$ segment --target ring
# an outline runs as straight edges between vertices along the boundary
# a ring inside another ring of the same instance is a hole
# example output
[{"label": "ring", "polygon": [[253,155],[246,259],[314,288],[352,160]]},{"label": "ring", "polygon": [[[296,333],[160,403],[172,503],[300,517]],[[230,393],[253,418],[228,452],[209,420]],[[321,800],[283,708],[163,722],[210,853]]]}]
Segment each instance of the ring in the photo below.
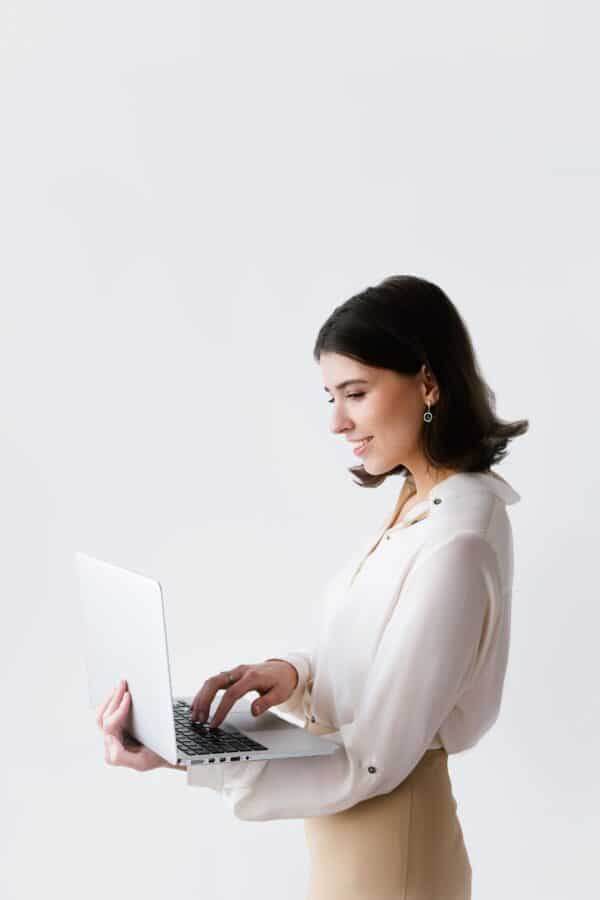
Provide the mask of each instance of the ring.
[{"label": "ring", "polygon": [[233,684],[235,681],[230,672],[227,672],[228,682],[229,684]]}]

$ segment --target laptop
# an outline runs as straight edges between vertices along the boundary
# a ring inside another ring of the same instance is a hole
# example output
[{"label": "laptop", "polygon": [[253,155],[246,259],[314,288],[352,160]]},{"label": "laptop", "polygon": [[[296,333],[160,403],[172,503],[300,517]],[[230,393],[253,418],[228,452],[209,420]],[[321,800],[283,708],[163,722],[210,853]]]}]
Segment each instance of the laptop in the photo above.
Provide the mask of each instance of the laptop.
[{"label": "laptop", "polygon": [[208,724],[192,723],[190,711],[194,695],[173,697],[172,691],[163,594],[160,581],[77,551],[75,561],[79,584],[83,623],[84,655],[90,705],[95,709],[109,696],[121,679],[126,679],[131,697],[131,709],[126,731],[172,764],[192,765],[328,755],[337,752],[338,744],[287,721],[269,710],[255,717],[249,708],[256,698],[247,694],[238,700],[218,729],[209,729]]}]

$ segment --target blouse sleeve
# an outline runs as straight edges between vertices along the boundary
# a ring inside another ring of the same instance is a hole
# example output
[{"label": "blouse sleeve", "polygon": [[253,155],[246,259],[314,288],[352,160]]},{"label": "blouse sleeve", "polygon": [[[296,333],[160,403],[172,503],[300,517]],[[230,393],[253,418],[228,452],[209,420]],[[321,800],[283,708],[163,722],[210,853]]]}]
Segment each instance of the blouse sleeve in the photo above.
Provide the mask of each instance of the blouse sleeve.
[{"label": "blouse sleeve", "polygon": [[297,724],[303,727],[305,723],[305,714],[304,701],[305,691],[312,686],[313,672],[313,658],[311,650],[307,648],[300,650],[289,651],[277,658],[270,658],[266,661],[285,661],[290,663],[295,667],[298,674],[298,682],[293,692],[285,702],[269,708],[268,710],[276,714],[280,712],[289,717]]},{"label": "blouse sleeve", "polygon": [[188,768],[188,784],[206,786],[220,792],[238,819],[258,821],[321,816],[344,810],[368,798],[390,792],[411,773],[467,687],[488,642],[484,639],[499,582],[496,553],[488,541],[477,533],[461,532],[419,557],[404,582],[370,668],[353,721],[341,726],[339,731],[323,736],[339,745],[331,756],[265,760]]}]

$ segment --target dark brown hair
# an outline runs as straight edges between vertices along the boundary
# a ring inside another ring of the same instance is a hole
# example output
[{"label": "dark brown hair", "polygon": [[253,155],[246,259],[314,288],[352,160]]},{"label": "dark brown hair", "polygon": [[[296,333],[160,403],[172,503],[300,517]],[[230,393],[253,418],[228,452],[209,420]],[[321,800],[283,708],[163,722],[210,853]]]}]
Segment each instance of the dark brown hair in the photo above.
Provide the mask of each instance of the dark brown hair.
[{"label": "dark brown hair", "polygon": [[[366,365],[393,370],[401,374],[416,375],[424,364],[435,377],[439,387],[439,400],[432,408],[433,420],[422,425],[421,440],[423,452],[430,466],[469,472],[484,472],[505,457],[508,441],[528,431],[529,420],[503,421],[495,415],[495,395],[481,375],[468,331],[456,308],[444,292],[433,283],[412,275],[391,276],[353,296],[335,309],[319,330],[313,354],[318,363],[322,352],[333,352],[353,358]],[[409,473],[402,463],[385,474],[371,475],[360,465],[348,469],[362,487],[376,487],[391,475]]]}]

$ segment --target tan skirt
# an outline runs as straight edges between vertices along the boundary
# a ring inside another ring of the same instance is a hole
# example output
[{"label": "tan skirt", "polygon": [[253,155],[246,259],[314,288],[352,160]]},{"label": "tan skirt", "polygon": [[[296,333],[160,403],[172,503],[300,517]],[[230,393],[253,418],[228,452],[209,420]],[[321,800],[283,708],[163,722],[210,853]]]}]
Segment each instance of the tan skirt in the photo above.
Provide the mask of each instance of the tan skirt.
[{"label": "tan skirt", "polygon": [[305,819],[304,824],[311,865],[307,900],[471,900],[472,873],[449,777],[447,751],[442,748],[427,751],[410,775],[391,792],[370,798],[338,813]]}]

